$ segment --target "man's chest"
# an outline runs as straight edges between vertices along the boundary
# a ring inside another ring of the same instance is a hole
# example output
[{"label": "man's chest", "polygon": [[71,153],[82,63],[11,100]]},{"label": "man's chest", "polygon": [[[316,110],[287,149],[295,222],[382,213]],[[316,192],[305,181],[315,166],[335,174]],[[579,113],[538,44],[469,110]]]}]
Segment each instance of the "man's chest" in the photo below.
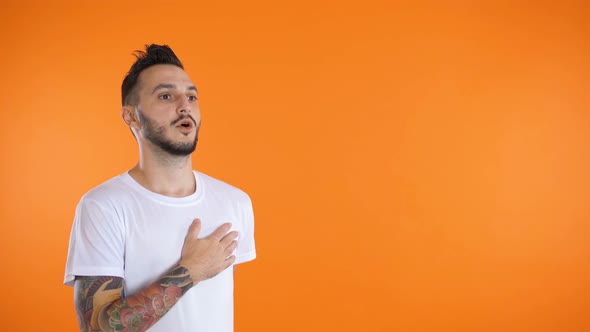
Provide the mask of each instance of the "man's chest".
[{"label": "man's chest", "polygon": [[126,286],[131,292],[136,289],[140,289],[157,280],[160,276],[178,263],[189,226],[195,218],[200,218],[202,227],[198,238],[206,237],[224,223],[231,222],[234,229],[240,231],[240,215],[228,205],[215,202],[203,202],[206,204],[198,204],[183,206],[170,206],[158,204],[138,204],[129,208],[124,216],[125,230],[125,274]]}]

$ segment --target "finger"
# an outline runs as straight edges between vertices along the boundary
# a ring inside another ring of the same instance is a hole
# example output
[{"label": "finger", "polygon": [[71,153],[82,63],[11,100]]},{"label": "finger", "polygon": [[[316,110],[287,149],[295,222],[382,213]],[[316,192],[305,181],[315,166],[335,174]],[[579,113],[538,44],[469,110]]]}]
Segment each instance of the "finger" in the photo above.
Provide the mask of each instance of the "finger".
[{"label": "finger", "polygon": [[226,260],[224,262],[223,266],[223,270],[227,269],[229,267],[234,264],[235,260],[236,260],[236,256],[234,255],[227,257]]},{"label": "finger", "polygon": [[198,219],[194,219],[188,230],[187,235],[187,237],[193,238],[197,238],[201,228],[201,223],[200,219],[196,218]]},{"label": "finger", "polygon": [[225,252],[226,256],[229,256],[237,247],[238,242],[234,240],[225,248]]},{"label": "finger", "polygon": [[210,236],[211,237],[218,239],[216,240],[221,240],[224,235],[228,232],[231,227],[231,223],[225,223],[216,229]]},{"label": "finger", "polygon": [[224,247],[227,247],[231,242],[237,238],[238,234],[238,232],[237,231],[233,231],[228,233],[220,240],[220,244]]}]

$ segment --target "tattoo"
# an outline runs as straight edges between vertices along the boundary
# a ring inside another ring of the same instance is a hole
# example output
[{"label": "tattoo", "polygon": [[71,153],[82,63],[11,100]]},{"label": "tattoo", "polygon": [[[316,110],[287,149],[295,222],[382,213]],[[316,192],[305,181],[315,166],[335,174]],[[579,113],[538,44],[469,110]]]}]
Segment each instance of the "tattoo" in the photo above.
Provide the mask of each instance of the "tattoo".
[{"label": "tattoo", "polygon": [[100,330],[98,323],[98,315],[104,307],[114,301],[120,299],[123,289],[123,279],[119,277],[105,276],[97,276],[87,277],[76,277],[75,292],[75,298],[78,320],[81,331],[96,331]]},{"label": "tattoo", "polygon": [[[192,287],[193,283],[189,275],[189,271],[185,268],[180,266],[171,271],[166,275],[162,277],[159,281],[160,285],[164,286],[169,286],[173,285],[181,288]],[[183,293],[187,291],[184,289]]]},{"label": "tattoo", "polygon": [[193,282],[186,267],[178,266],[162,277],[155,283],[132,295],[121,299],[123,288],[123,279],[115,277],[79,277],[80,284],[76,289],[76,305],[81,331],[133,331],[142,332],[147,330],[165,314],[169,311],[172,306],[193,286]]},{"label": "tattoo", "polygon": [[179,266],[171,271],[157,282],[136,294],[111,305],[108,309],[106,317],[102,316],[104,318],[108,317],[108,325],[115,331],[127,330],[128,331],[145,331],[164,315],[180,298],[189,289],[194,285],[186,268]]}]

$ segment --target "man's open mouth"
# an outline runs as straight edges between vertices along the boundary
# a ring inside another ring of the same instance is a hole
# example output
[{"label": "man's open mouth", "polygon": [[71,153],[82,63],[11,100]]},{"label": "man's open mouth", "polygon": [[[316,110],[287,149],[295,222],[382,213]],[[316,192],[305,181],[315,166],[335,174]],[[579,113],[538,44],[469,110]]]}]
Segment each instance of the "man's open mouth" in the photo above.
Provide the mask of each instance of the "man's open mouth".
[{"label": "man's open mouth", "polygon": [[177,127],[180,127],[189,129],[193,127],[193,122],[189,119],[185,119],[178,123]]}]

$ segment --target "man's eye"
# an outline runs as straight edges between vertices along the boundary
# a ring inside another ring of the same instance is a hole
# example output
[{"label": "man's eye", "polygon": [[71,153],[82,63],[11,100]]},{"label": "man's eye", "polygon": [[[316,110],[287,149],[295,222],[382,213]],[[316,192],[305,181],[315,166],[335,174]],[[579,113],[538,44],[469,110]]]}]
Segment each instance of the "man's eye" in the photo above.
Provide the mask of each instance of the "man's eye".
[{"label": "man's eye", "polygon": [[171,95],[169,94],[163,94],[162,96],[161,94],[159,98],[164,100],[168,100],[171,99]]},{"label": "man's eye", "polygon": [[196,101],[198,100],[197,96],[188,96],[188,100],[192,102]]}]

